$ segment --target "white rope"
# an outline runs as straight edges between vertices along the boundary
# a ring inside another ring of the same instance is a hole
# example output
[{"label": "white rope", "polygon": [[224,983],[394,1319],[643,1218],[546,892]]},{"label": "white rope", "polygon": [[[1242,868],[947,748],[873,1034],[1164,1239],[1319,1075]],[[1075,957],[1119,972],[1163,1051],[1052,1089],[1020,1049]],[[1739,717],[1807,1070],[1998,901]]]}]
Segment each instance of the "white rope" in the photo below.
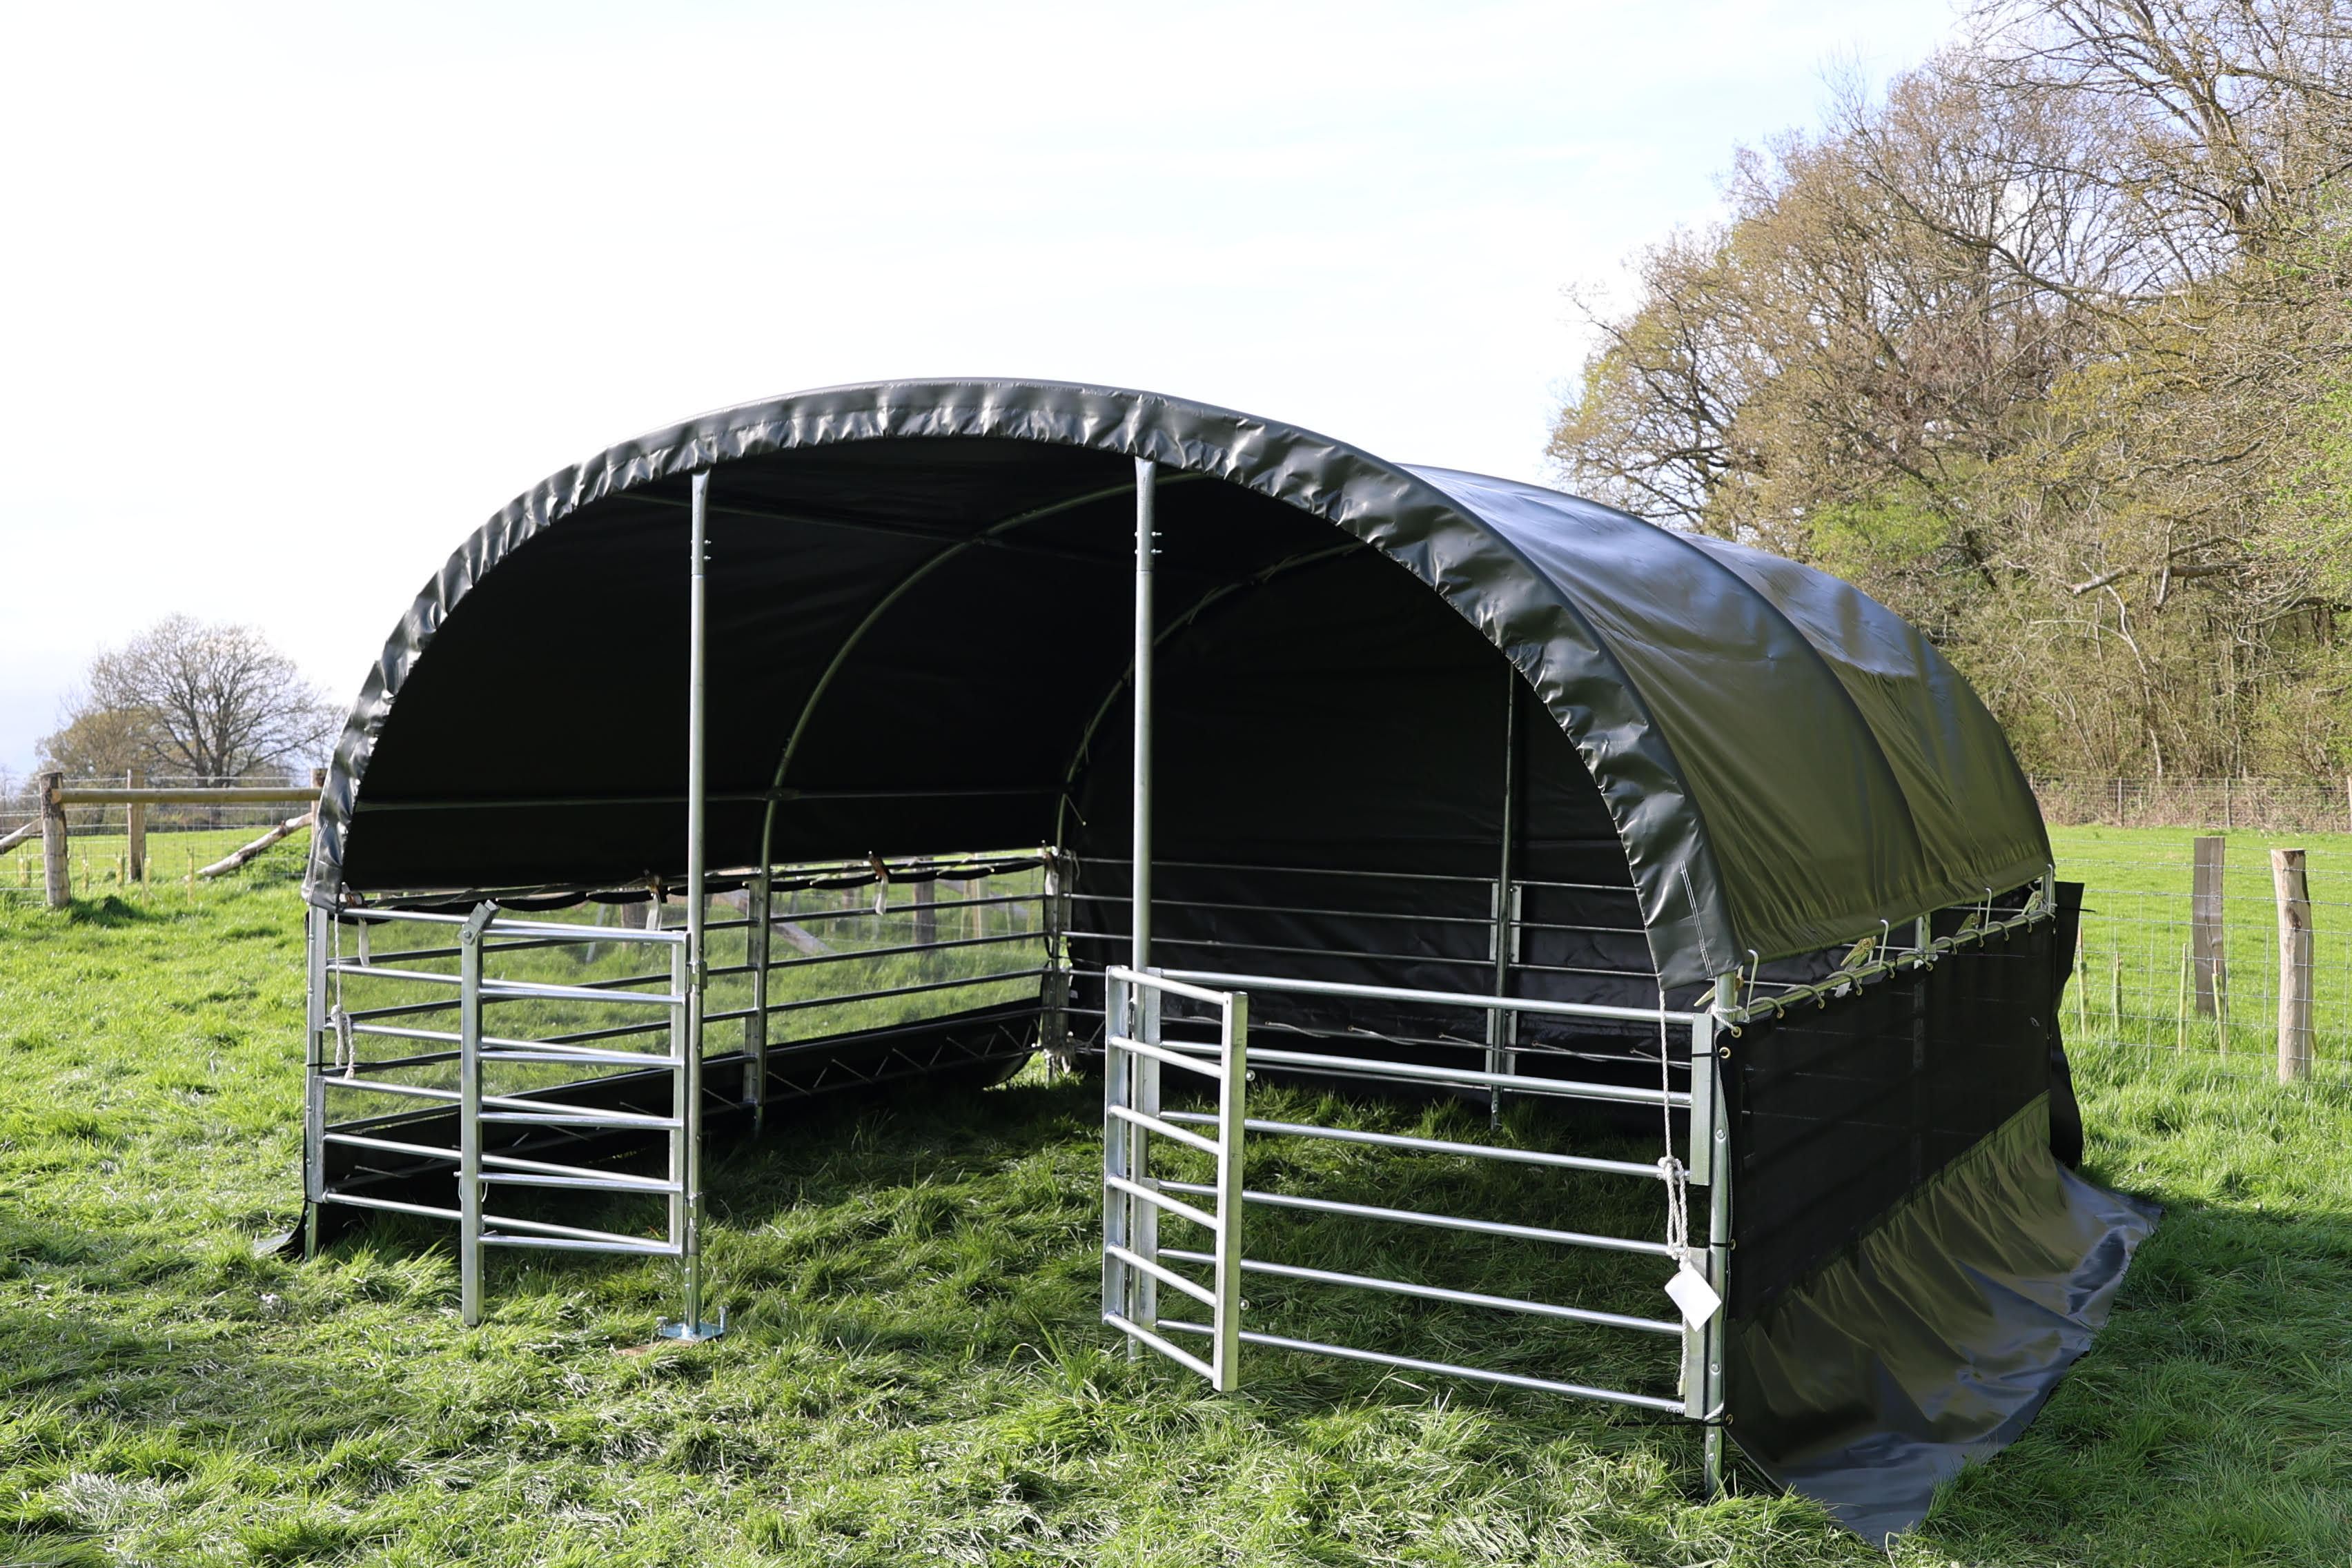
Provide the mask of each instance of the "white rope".
[{"label": "white rope", "polygon": [[1661,1075],[1661,1107],[1664,1151],[1657,1163],[1665,1183],[1667,1200],[1666,1245],[1678,1266],[1688,1262],[1687,1171],[1674,1152],[1670,1073],[1670,1050],[1665,995],[1662,985],[1659,990],[1659,1043]]},{"label": "white rope", "polygon": [[[1657,1162],[1667,1190],[1666,1247],[1675,1264],[1675,1274],[1664,1287],[1691,1329],[1706,1324],[1722,1306],[1722,1300],[1702,1268],[1693,1261],[1689,1242],[1688,1172],[1673,1152],[1671,1107],[1664,1096],[1671,1092],[1668,1038],[1663,986],[1660,993],[1660,1045],[1662,1110],[1667,1151]],[[1696,1058],[1691,1064],[1693,1114],[1697,1098],[1697,1073],[1706,1069]]]}]

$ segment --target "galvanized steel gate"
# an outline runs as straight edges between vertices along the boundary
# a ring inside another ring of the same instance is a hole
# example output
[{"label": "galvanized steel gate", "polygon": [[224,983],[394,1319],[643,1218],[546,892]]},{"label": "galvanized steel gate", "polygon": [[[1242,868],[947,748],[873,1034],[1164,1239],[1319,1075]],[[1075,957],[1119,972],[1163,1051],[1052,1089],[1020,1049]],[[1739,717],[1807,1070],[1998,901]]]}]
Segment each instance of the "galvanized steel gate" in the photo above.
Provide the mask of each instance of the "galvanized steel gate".
[{"label": "galvanized steel gate", "polygon": [[[1239,1387],[1242,1344],[1329,1356],[1649,1409],[1706,1423],[1709,1478],[1719,1477],[1725,1319],[1717,1305],[1728,1293],[1729,1195],[1713,1016],[1707,1012],[1637,1013],[1631,1009],[1198,972],[1151,973],[1110,968],[1106,1055],[1104,1321],[1207,1378],[1222,1392]],[[1629,1016],[1687,1032],[1693,1093],[1251,1046],[1247,1033],[1250,989],[1625,1021]],[[1248,1189],[1243,1166],[1245,1138],[1324,1139],[1414,1153],[1459,1155],[1565,1173],[1665,1182],[1677,1197],[1682,1181],[1707,1190],[1706,1237],[1686,1250],[1673,1235],[1657,1239],[1598,1235]],[[1681,1340],[1681,1396],[1676,1398],[1254,1331],[1244,1326],[1240,1280],[1251,1274],[1486,1309]],[[1653,1255],[1678,1275],[1685,1259],[1708,1286],[1677,1318],[1646,1318],[1454,1289],[1430,1282],[1336,1272],[1247,1256],[1246,1215],[1255,1205],[1562,1246]],[[1250,1066],[1336,1075],[1360,1080],[1659,1107],[1689,1114],[1687,1154],[1647,1163],[1251,1118],[1246,1109]],[[1215,1174],[1207,1184],[1160,1178],[1151,1169],[1151,1139],[1166,1139],[1211,1156]],[[1161,1072],[1170,1068],[1214,1081],[1219,1096],[1215,1113],[1162,1109]],[[1209,1008],[1214,1040],[1172,1037],[1164,1004],[1173,998]],[[1204,1233],[1209,1247],[1166,1246],[1160,1236],[1163,1217]],[[1208,1319],[1161,1315],[1160,1287],[1204,1306]],[[1206,1359],[1172,1343],[1169,1334],[1207,1340]],[[1206,1282],[1181,1270],[1206,1269]]]}]

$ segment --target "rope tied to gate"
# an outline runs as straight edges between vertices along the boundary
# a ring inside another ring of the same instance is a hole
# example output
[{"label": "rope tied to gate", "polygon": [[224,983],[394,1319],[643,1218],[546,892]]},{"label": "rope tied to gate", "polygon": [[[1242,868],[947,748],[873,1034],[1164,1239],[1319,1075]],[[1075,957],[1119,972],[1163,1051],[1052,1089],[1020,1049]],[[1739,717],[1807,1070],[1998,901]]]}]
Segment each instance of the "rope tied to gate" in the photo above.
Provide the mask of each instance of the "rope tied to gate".
[{"label": "rope tied to gate", "polygon": [[1665,1185],[1667,1197],[1666,1242],[1672,1257],[1679,1267],[1688,1260],[1688,1225],[1687,1169],[1673,1152],[1670,1059],[1670,1043],[1664,986],[1659,987],[1658,1035],[1663,1142],[1665,1151],[1657,1161]]},{"label": "rope tied to gate", "polygon": [[1679,1267],[1689,1261],[1688,1228],[1687,1173],[1681,1161],[1670,1154],[1661,1157],[1657,1163],[1664,1180],[1667,1193],[1666,1243],[1670,1255]]},{"label": "rope tied to gate", "polygon": [[[1703,1270],[1694,1264],[1689,1245],[1688,1170],[1673,1152],[1670,1051],[1665,994],[1662,984],[1659,990],[1659,1054],[1661,1076],[1661,1111],[1665,1151],[1657,1162],[1667,1194],[1666,1245],[1676,1270],[1664,1288],[1691,1328],[1706,1324],[1722,1306],[1721,1299]],[[1697,1095],[1699,1071],[1705,1070],[1695,1056],[1691,1068],[1694,1110]]]}]

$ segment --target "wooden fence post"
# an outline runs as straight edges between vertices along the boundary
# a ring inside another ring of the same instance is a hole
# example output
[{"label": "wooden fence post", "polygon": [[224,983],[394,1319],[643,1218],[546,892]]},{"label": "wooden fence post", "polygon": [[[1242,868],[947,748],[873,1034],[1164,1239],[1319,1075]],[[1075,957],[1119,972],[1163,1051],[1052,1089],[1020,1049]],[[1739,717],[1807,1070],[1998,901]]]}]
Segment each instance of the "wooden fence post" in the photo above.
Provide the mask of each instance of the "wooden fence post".
[{"label": "wooden fence post", "polygon": [[2279,1079],[2284,1083],[2297,1082],[2308,1078],[2313,1045],[2313,992],[2314,932],[2305,868],[2305,852],[2299,848],[2273,849],[2271,855],[2278,918],[2280,968],[2277,1050]]},{"label": "wooden fence post", "polygon": [[929,946],[936,943],[938,940],[936,910],[937,889],[936,879],[914,882],[910,894],[913,910],[913,942],[916,945]]},{"label": "wooden fence post", "polygon": [[2190,939],[2196,1012],[2202,1016],[2217,1016],[2216,993],[2227,985],[2225,869],[2226,837],[2200,836],[2194,839]]},{"label": "wooden fence post", "polygon": [[65,808],[57,797],[64,781],[62,772],[43,774],[40,785],[47,904],[53,909],[64,907],[70,901],[68,826]]},{"label": "wooden fence post", "polygon": [[[143,802],[133,802],[127,807],[127,877],[130,881],[142,883],[146,880],[145,837],[147,806]],[[126,787],[136,790],[144,787],[146,781],[144,768],[133,767],[126,773]]]}]

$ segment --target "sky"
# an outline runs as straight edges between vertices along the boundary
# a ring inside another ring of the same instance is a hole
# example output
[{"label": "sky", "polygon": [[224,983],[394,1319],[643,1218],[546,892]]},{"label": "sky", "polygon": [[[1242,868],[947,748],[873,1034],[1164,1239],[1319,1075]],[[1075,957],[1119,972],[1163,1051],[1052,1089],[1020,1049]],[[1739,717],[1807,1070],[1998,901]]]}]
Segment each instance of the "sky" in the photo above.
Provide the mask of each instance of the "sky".
[{"label": "sky", "polygon": [[91,657],[173,612],[260,627],[338,702],[346,701],[416,589],[475,526],[544,476],[620,440],[704,410],[806,387],[907,376],[1000,374],[1128,385],[1245,410],[1335,436],[1385,457],[1545,481],[1544,437],[1589,342],[1565,289],[1617,286],[1635,247],[1712,216],[1734,148],[1815,122],[1832,69],[1883,79],[1925,58],[1953,25],[1948,0],[1723,0],[1719,3],[1034,5],[404,2],[401,5],[10,5],[0,61],[0,767],[24,773]]}]

